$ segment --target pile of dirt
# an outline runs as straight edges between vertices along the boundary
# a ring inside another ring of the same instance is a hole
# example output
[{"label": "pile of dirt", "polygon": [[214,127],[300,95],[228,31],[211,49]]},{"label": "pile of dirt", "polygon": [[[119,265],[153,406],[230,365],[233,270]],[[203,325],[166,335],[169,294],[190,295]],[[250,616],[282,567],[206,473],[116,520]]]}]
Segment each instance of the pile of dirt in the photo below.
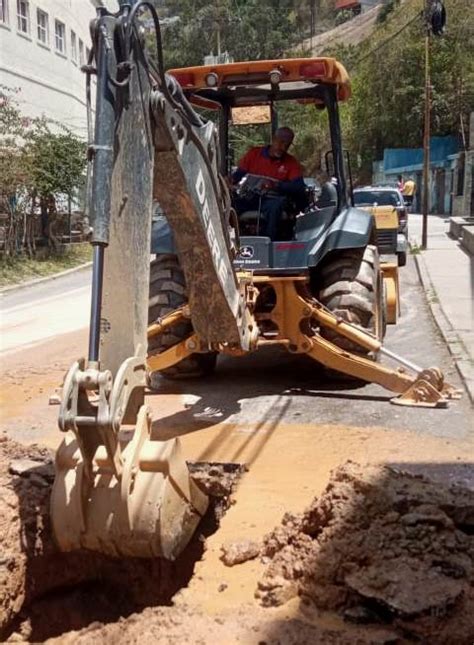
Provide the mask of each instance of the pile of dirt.
[{"label": "pile of dirt", "polygon": [[338,626],[331,627],[321,624],[308,622],[305,618],[290,617],[273,610],[247,605],[240,605],[224,613],[213,616],[189,606],[148,608],[141,613],[108,625],[93,624],[89,628],[65,634],[59,638],[48,641],[48,645],[124,645],[148,643],[159,645],[181,645],[185,644],[200,645],[218,644],[233,645],[244,643],[251,645],[296,645],[321,643],[325,645],[393,645],[399,641],[394,634],[384,628],[369,629],[358,626],[342,629]]},{"label": "pile of dirt", "polygon": [[335,610],[352,622],[389,625],[405,637],[428,639],[430,643],[471,642],[474,632],[474,492],[460,487],[447,487],[418,476],[386,467],[365,467],[349,462],[334,472],[324,493],[301,515],[286,514],[281,525],[264,538],[261,555],[268,565],[256,593],[263,606],[277,606],[297,596],[321,609]]},{"label": "pile of dirt", "polygon": [[259,544],[245,539],[223,545],[223,561],[231,567],[259,555],[268,564],[256,594],[264,607],[238,606],[211,616],[188,606],[150,608],[115,624],[93,625],[88,629],[64,635],[60,643],[121,643],[148,640],[159,643],[181,643],[238,642],[287,644],[304,642],[382,644],[404,642],[471,643],[474,632],[474,492],[464,488],[435,483],[423,477],[386,467],[365,467],[349,462],[334,472],[324,493],[301,515],[286,513],[281,524]]},{"label": "pile of dirt", "polygon": [[39,446],[22,446],[0,435],[0,584],[0,642],[26,640],[37,642],[73,629],[79,629],[96,621],[103,623],[113,622],[147,607],[169,604],[175,593],[189,582],[196,561],[202,557],[205,538],[216,529],[220,517],[229,503],[231,493],[241,469],[225,465],[203,464],[194,466],[195,479],[205,492],[212,494],[210,510],[185,552],[174,562],[157,559],[114,559],[93,552],[79,551],[68,553],[59,553],[52,536],[49,515],[50,491],[55,476],[51,452]]}]

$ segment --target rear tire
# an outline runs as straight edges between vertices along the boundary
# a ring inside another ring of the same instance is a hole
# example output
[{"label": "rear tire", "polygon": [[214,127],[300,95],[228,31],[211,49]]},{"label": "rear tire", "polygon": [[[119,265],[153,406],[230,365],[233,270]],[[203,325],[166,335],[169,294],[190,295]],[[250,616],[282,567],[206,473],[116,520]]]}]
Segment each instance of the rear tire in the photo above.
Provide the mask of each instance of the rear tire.
[{"label": "rear tire", "polygon": [[[158,255],[150,264],[149,312],[148,319],[149,325],[159,318],[187,303],[186,285],[184,275],[176,255]],[[159,372],[153,372],[149,374],[149,384],[153,389],[153,383],[158,374],[168,379],[180,379],[200,377],[212,373],[216,366],[217,352],[192,354],[178,363]],[[148,355],[158,354],[189,337],[193,331],[191,320],[185,320],[169,328],[167,332],[151,338],[148,343]]]},{"label": "rear tire", "polygon": [[[319,300],[328,309],[340,318],[374,334],[379,340],[383,339],[386,329],[385,304],[383,282],[380,270],[378,252],[375,246],[370,245],[363,249],[352,249],[343,251],[324,265],[320,273],[320,281]],[[329,329],[321,328],[321,335],[343,349],[368,358],[375,358],[369,351]]]}]

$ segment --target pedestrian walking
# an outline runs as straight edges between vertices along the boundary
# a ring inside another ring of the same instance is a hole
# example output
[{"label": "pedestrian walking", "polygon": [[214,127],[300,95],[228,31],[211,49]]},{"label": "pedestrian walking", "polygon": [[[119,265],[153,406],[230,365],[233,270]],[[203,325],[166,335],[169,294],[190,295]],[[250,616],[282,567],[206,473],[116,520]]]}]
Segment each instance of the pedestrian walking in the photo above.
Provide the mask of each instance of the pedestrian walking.
[{"label": "pedestrian walking", "polygon": [[405,183],[404,181],[404,186],[402,192],[407,208],[411,211],[412,206],[414,197],[416,190],[416,185],[413,179],[409,178]]}]

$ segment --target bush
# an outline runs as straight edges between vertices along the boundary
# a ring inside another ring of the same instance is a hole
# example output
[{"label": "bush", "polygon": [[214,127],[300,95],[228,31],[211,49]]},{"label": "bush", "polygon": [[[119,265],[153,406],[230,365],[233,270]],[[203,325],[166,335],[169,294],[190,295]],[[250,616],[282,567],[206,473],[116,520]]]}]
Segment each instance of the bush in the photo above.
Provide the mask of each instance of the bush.
[{"label": "bush", "polygon": [[41,119],[30,120],[22,115],[15,102],[15,90],[0,85],[0,211],[6,214],[7,220],[3,243],[5,255],[14,255],[23,249],[31,256],[35,250],[35,215],[41,211],[42,232],[49,246],[56,247],[57,241],[54,230],[55,221],[58,210],[58,200],[72,200],[84,183],[84,177],[86,144],[64,126]]}]

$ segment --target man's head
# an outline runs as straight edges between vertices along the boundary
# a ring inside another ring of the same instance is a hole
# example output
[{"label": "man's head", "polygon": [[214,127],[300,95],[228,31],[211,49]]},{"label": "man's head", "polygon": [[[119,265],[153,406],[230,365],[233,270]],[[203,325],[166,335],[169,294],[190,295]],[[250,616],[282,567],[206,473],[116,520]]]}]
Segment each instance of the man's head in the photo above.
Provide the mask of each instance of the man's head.
[{"label": "man's head", "polygon": [[281,158],[286,153],[294,139],[294,133],[292,129],[287,127],[280,127],[274,132],[270,146],[270,154],[272,157]]}]

